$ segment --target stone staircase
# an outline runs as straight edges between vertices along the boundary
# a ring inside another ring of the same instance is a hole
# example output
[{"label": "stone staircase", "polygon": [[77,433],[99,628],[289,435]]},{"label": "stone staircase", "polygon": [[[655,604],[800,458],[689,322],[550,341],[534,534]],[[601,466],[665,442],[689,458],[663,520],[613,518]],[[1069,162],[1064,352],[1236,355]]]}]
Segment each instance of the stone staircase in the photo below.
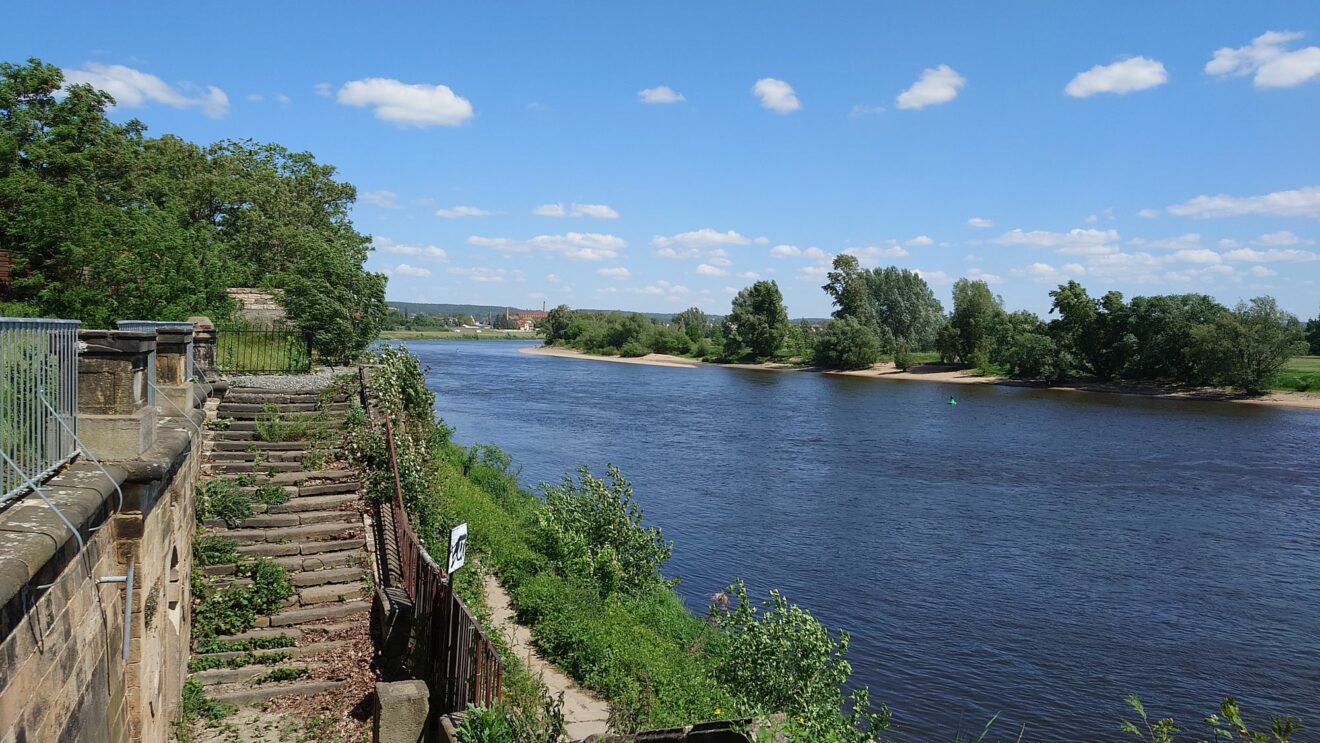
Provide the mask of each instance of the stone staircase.
[{"label": "stone staircase", "polygon": [[[350,402],[342,395],[241,387],[231,389],[215,409],[212,418],[233,420],[224,430],[207,430],[203,479],[229,478],[248,492],[276,485],[288,498],[278,505],[252,504],[253,515],[232,527],[221,520],[205,520],[206,534],[234,540],[241,560],[261,556],[286,569],[295,591],[277,614],[258,618],[256,628],[243,633],[215,638],[225,645],[219,652],[193,653],[194,679],[204,686],[208,697],[227,704],[249,705],[280,697],[315,695],[335,689],[346,681],[337,676],[333,661],[358,639],[366,636],[371,605],[371,560],[367,524],[359,504],[360,485],[354,472],[330,461]],[[239,576],[238,563],[205,566],[201,569],[219,585],[252,582]],[[278,423],[270,424],[272,414],[278,415]]]}]

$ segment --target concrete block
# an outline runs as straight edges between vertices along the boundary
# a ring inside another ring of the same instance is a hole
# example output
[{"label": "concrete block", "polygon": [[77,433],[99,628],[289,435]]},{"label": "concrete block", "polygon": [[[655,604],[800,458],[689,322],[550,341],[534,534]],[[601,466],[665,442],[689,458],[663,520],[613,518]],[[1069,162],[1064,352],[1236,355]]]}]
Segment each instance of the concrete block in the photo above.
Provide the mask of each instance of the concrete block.
[{"label": "concrete block", "polygon": [[373,723],[373,743],[419,743],[424,740],[429,709],[429,693],[426,683],[420,680],[381,682],[376,684]]},{"label": "concrete block", "polygon": [[156,412],[148,407],[144,407],[131,414],[121,415],[106,415],[79,413],[77,422],[79,437],[87,448],[100,460],[130,460],[138,458],[153,446],[156,423]]}]

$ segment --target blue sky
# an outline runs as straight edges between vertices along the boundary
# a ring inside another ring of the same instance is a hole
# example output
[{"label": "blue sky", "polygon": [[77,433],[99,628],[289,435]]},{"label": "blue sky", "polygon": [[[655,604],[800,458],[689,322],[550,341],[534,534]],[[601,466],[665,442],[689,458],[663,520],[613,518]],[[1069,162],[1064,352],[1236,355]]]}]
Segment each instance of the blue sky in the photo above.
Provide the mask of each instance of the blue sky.
[{"label": "blue sky", "polygon": [[792,315],[825,316],[831,307],[820,287],[830,256],[852,250],[867,264],[920,269],[947,305],[950,282],[960,276],[984,277],[1011,307],[1047,311],[1049,288],[1070,277],[1099,293],[1207,292],[1228,303],[1267,292],[1304,318],[1320,312],[1320,3],[1300,2],[619,3],[615,2],[362,4],[226,3],[221,11],[195,4],[26,3],[6,11],[0,42],[5,61],[37,56],[119,95],[115,118],[139,117],[157,134],[171,132],[203,143],[229,137],[276,141],[334,164],[361,192],[353,218],[378,246],[368,265],[390,273],[390,299],[670,311],[693,305],[723,313],[733,291],[759,277],[778,280]]}]

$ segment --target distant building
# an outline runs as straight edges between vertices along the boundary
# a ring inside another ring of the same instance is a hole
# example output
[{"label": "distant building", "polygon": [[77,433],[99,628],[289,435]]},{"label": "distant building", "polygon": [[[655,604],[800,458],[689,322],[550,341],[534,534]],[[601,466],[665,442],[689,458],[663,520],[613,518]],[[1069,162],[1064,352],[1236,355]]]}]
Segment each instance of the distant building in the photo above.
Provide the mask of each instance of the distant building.
[{"label": "distant building", "polygon": [[518,330],[523,331],[529,331],[534,329],[536,322],[545,319],[549,313],[545,310],[535,311],[511,311],[506,307],[505,319],[515,324]]}]

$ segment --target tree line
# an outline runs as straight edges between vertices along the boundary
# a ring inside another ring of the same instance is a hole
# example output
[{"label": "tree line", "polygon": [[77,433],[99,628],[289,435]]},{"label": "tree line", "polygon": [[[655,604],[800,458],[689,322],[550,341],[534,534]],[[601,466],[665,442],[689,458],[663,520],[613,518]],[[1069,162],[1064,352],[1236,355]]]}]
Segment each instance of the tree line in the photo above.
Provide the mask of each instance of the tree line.
[{"label": "tree line", "polygon": [[1195,386],[1227,386],[1253,393],[1265,391],[1293,356],[1320,353],[1320,316],[1304,324],[1266,295],[1229,308],[1205,294],[1139,296],[1126,300],[1117,290],[1093,298],[1082,285],[1072,280],[1049,292],[1052,302],[1048,320],[1026,310],[1009,311],[985,281],[962,279],[953,284],[953,307],[948,313],[918,272],[892,267],[864,269],[853,255],[836,256],[823,288],[836,307],[826,324],[791,323],[776,282],[759,281],[737,293],[725,318],[711,318],[693,306],[664,323],[637,314],[576,312],[562,305],[551,311],[542,326],[548,344],[566,345],[592,353],[636,356],[661,352],[725,362],[792,360],[831,369],[865,369],[888,357],[902,370],[926,359],[993,374],[1054,383],[1080,378]]},{"label": "tree line", "polygon": [[108,327],[120,319],[182,320],[199,313],[223,322],[234,309],[224,290],[239,286],[277,289],[292,324],[315,332],[318,353],[333,360],[348,358],[374,339],[384,314],[385,277],[364,270],[371,238],[356,231],[348,213],[357,196],[354,186],[336,178],[336,168],[277,144],[227,140],[203,147],[171,135],[150,138],[142,121],[112,122],[104,113],[115,103],[111,95],[84,84],[66,86],[60,68],[31,58],[26,64],[0,63],[0,248],[12,254],[12,282],[0,288],[0,315],[75,318],[92,327]]}]

